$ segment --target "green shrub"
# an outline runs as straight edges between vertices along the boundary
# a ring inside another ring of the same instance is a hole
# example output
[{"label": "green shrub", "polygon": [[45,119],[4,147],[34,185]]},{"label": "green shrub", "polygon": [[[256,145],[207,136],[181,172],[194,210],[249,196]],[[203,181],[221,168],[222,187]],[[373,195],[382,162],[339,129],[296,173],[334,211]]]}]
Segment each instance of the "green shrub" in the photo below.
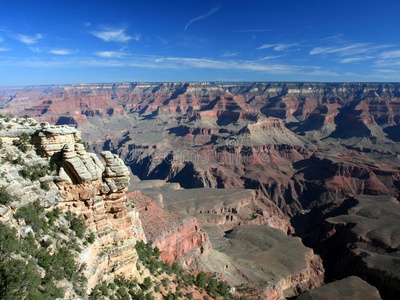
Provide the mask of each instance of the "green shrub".
[{"label": "green shrub", "polygon": [[107,296],[109,295],[108,286],[107,288],[107,284],[104,280],[103,282],[99,288],[102,294],[102,295]]},{"label": "green shrub", "polygon": [[16,146],[23,152],[25,153],[26,152],[30,149],[30,143],[29,145],[30,137],[26,132],[23,132],[19,138],[18,140],[14,140],[13,143]]},{"label": "green shrub", "polygon": [[20,137],[20,141],[24,143],[28,143],[30,140],[30,136],[25,132],[23,132]]},{"label": "green shrub", "polygon": [[219,281],[218,284],[217,288],[217,292],[224,297],[228,297],[229,296],[229,292],[230,288],[226,283],[227,282],[221,281]]},{"label": "green shrub", "polygon": [[[66,247],[61,247],[52,257],[52,262],[50,272],[50,276],[58,280],[61,280],[65,278],[69,279],[74,282],[78,281],[79,278],[78,273],[79,269],[77,263],[75,262],[73,253]],[[47,277],[47,271],[46,274]]]},{"label": "green shrub", "polygon": [[112,290],[114,290],[118,287],[117,286],[114,282],[110,282],[112,283],[109,283],[108,287]]},{"label": "green shrub", "polygon": [[146,277],[144,280],[143,284],[141,285],[142,289],[147,290],[149,290],[151,288],[152,284],[151,278],[150,277]]},{"label": "green shrub", "polygon": [[18,155],[16,159],[12,162],[13,164],[24,165],[25,163],[21,155]]},{"label": "green shrub", "polygon": [[91,232],[88,237],[87,239],[88,243],[92,244],[95,240],[95,234],[92,232]]},{"label": "green shrub", "polygon": [[50,161],[49,166],[50,171],[56,171],[58,170],[58,166],[55,162],[51,162]]},{"label": "green shrub", "polygon": [[163,297],[167,300],[174,300],[175,299],[174,294],[170,291],[168,291],[168,293],[166,297]]},{"label": "green shrub", "polygon": [[86,232],[86,227],[83,220],[79,219],[76,217],[74,217],[70,222],[70,227],[75,233],[78,238],[83,238],[84,236],[85,230]]},{"label": "green shrub", "polygon": [[44,191],[48,191],[50,190],[50,186],[48,182],[41,182],[40,185],[41,189],[46,190]]},{"label": "green shrub", "polygon": [[0,223],[0,260],[4,259],[10,255],[12,253],[18,253],[21,249],[20,245],[17,238],[17,231],[15,228],[11,228],[7,226],[2,223]]},{"label": "green shrub", "polygon": [[38,165],[24,165],[24,168],[21,170],[19,172],[21,176],[26,179],[30,179],[33,181],[40,179],[42,177],[46,176],[47,172],[47,168],[43,168],[42,166]]},{"label": "green shrub", "polygon": [[42,230],[46,233],[48,230],[48,225],[46,221],[41,217],[42,212],[43,214],[44,209],[40,204],[38,200],[36,200],[36,201],[20,208],[19,208],[15,214],[15,218],[20,219],[24,219],[26,224],[31,226],[34,231],[39,233],[41,229]]},{"label": "green shrub", "polygon": [[36,269],[35,264],[32,260],[27,263],[25,261],[17,259],[10,259],[12,260],[0,261],[0,291],[1,299],[13,300],[14,299],[39,299],[40,293],[37,288],[41,283],[41,279],[39,274]]},{"label": "green shrub", "polygon": [[15,200],[19,200],[19,198],[10,194],[6,189],[6,186],[1,186],[0,189],[0,204],[1,204],[5,205]]},{"label": "green shrub", "polygon": [[207,277],[205,273],[204,272],[200,272],[200,274],[199,272],[196,278],[196,286],[200,288],[205,288],[205,287],[207,283]]},{"label": "green shrub", "polygon": [[88,297],[89,300],[96,300],[101,299],[102,293],[100,289],[99,285],[96,285],[91,291],[91,292]]},{"label": "green shrub", "polygon": [[214,278],[209,278],[209,281],[207,286],[206,287],[206,291],[210,294],[216,297],[217,295],[217,290],[216,292],[218,285],[218,281]]},{"label": "green shrub", "polygon": [[161,282],[164,288],[167,288],[169,284],[169,279],[167,278],[165,278],[161,280]]},{"label": "green shrub", "polygon": [[117,294],[119,295],[122,300],[130,300],[130,297],[125,287],[119,287],[117,290]]},{"label": "green shrub", "polygon": [[57,220],[60,215],[60,211],[59,208],[56,208],[46,214],[46,216],[48,219],[49,226],[53,227],[56,220]]},{"label": "green shrub", "polygon": [[147,293],[145,296],[145,299],[148,300],[153,300],[154,298],[151,293]]}]

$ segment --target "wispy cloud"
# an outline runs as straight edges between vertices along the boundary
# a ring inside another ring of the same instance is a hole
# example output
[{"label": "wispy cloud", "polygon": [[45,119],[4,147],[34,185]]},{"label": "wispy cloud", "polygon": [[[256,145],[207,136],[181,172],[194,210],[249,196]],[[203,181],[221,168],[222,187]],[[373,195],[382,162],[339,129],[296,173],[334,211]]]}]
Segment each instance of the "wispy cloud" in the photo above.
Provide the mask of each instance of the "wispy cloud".
[{"label": "wispy cloud", "polygon": [[117,51],[96,51],[94,54],[97,56],[105,58],[120,58],[126,56],[127,54],[123,52]]},{"label": "wispy cloud", "polygon": [[381,53],[380,57],[383,59],[391,59],[400,58],[400,50],[392,50],[394,51],[389,51]]},{"label": "wispy cloud", "polygon": [[99,51],[93,54],[99,57],[75,56],[68,57],[56,56],[48,58],[39,58],[41,57],[21,59],[13,58],[0,61],[0,66],[19,66],[39,68],[70,68],[93,67],[106,67],[137,68],[153,69],[157,70],[166,69],[176,70],[197,69],[224,70],[234,70],[269,74],[280,75],[313,75],[336,76],[336,73],[316,66],[311,66],[271,63],[258,60],[224,59],[200,58],[173,56],[137,55],[126,53],[121,50],[119,51]]},{"label": "wispy cloud", "polygon": [[32,36],[21,34],[19,34],[15,35],[15,39],[19,40],[19,41],[28,45],[36,44],[40,39],[44,38],[44,35],[39,33],[37,34]]},{"label": "wispy cloud", "polygon": [[278,55],[274,56],[266,56],[262,58],[258,59],[261,61],[265,60],[269,60],[277,58],[284,56],[285,55]]},{"label": "wispy cloud", "polygon": [[285,51],[289,49],[299,45],[298,43],[292,43],[288,44],[282,43],[278,43],[274,44],[265,44],[255,49],[259,50],[271,48],[273,48],[274,51]]},{"label": "wispy cloud", "polygon": [[340,62],[343,63],[350,63],[362,61],[369,60],[375,58],[375,56],[370,56],[366,55],[368,56],[360,56],[352,57],[343,59],[342,58]]},{"label": "wispy cloud", "polygon": [[317,70],[309,71],[304,73],[305,75],[322,76],[338,76],[340,75],[336,72],[333,72],[328,70],[316,69]]},{"label": "wispy cloud", "polygon": [[3,42],[4,40],[1,36],[0,38],[0,42]]},{"label": "wispy cloud", "polygon": [[230,32],[246,33],[253,33],[270,32],[275,30],[273,29],[243,29],[239,30],[233,30]]},{"label": "wispy cloud", "polygon": [[221,56],[222,57],[234,57],[238,55],[240,53],[238,52],[233,52],[228,51],[224,52]]},{"label": "wispy cloud", "polygon": [[232,69],[254,71],[268,72],[269,73],[280,74],[297,71],[298,67],[297,66],[274,64],[262,64],[255,61],[235,60],[219,60],[203,58],[195,58],[173,57],[167,57],[158,59],[157,63],[169,63],[173,63],[173,66],[177,68],[181,67],[188,68],[188,67],[193,68],[221,69],[231,70]]},{"label": "wispy cloud", "polygon": [[49,51],[49,53],[57,55],[70,55],[78,52],[77,50],[63,49],[53,49]]},{"label": "wispy cloud", "polygon": [[380,45],[376,45],[368,43],[353,43],[349,44],[342,44],[333,46],[323,47],[315,47],[310,51],[310,55],[317,55],[330,54],[334,53],[340,56],[348,56],[360,54],[373,53],[381,50],[387,48],[391,47],[391,45],[384,44]]},{"label": "wispy cloud", "polygon": [[128,35],[125,31],[126,31],[126,28],[118,28],[106,27],[103,29],[104,30],[91,32],[91,34],[107,42],[126,42],[132,39],[139,41],[141,36],[137,34],[133,36]]},{"label": "wispy cloud", "polygon": [[327,38],[322,38],[321,41],[331,40],[338,39],[342,38],[344,35],[343,33],[339,33],[331,36],[325,37]]},{"label": "wispy cloud", "polygon": [[12,50],[10,48],[0,47],[0,52],[6,52]]},{"label": "wispy cloud", "polygon": [[383,68],[390,67],[396,67],[400,66],[400,50],[394,50],[390,51],[383,52],[379,55],[378,59],[375,63],[375,66],[378,67],[385,67]]},{"label": "wispy cloud", "polygon": [[84,27],[90,27],[91,26],[91,22],[86,22],[82,25],[84,25]]},{"label": "wispy cloud", "polygon": [[396,67],[400,66],[400,59],[390,60],[385,60],[379,59],[381,60],[377,60],[374,65],[376,67]]},{"label": "wispy cloud", "polygon": [[184,30],[186,31],[189,27],[191,25],[195,22],[205,19],[209,17],[220,9],[220,7],[215,7],[210,10],[210,11],[203,15],[201,15],[190,20],[185,26]]}]

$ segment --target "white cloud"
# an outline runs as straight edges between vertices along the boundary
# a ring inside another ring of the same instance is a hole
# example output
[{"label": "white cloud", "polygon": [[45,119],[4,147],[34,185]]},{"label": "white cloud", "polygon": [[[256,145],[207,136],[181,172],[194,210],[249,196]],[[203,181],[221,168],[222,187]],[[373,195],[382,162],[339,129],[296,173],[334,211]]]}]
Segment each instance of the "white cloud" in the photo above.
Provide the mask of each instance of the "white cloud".
[{"label": "white cloud", "polygon": [[332,72],[328,70],[314,70],[316,71],[307,72],[303,73],[306,75],[323,76],[339,76],[339,74],[335,72]]},{"label": "white cloud", "polygon": [[127,54],[123,52],[113,51],[96,51],[94,54],[97,56],[107,58],[120,58],[126,56]]},{"label": "white cloud", "polygon": [[380,67],[389,67],[400,66],[400,59],[395,59],[391,60],[378,60],[375,62],[375,66]]},{"label": "white cloud", "polygon": [[271,48],[275,46],[277,44],[265,44],[261,46],[256,49],[259,50]]},{"label": "white cloud", "polygon": [[363,43],[357,43],[359,44],[355,44],[344,46],[340,46],[320,47],[314,47],[310,52],[311,55],[322,54],[338,53],[340,55],[347,55],[358,54],[368,52],[369,48],[369,44]]},{"label": "white cloud", "polygon": [[321,39],[321,41],[330,40],[339,39],[345,35],[343,33],[339,33],[332,36],[329,36],[325,38]]},{"label": "white cloud", "polygon": [[49,51],[49,53],[57,55],[68,55],[73,54],[78,52],[77,50],[61,49],[53,49]]},{"label": "white cloud", "polygon": [[86,27],[90,27],[91,25],[91,23],[89,22],[85,22],[84,25]]},{"label": "white cloud", "polygon": [[198,68],[219,69],[232,70],[232,69],[252,71],[258,71],[276,74],[283,74],[296,72],[299,68],[298,66],[275,64],[262,64],[255,61],[233,60],[223,61],[211,59],[201,58],[194,58],[172,57],[168,57],[164,58],[160,58],[153,62],[158,63],[160,67],[177,68]]},{"label": "white cloud", "polygon": [[383,45],[375,45],[368,43],[353,43],[353,44],[329,46],[330,47],[315,47],[310,51],[310,55],[336,54],[340,56],[348,56],[360,54],[364,54],[375,53],[383,49],[391,47],[391,45],[381,44]]},{"label": "white cloud", "polygon": [[263,60],[268,60],[281,57],[285,55],[278,55],[276,56],[267,56],[260,59],[258,59],[262,61]]},{"label": "white cloud", "polygon": [[337,74],[328,70],[315,66],[306,66],[271,63],[265,63],[259,60],[220,59],[180,57],[167,57],[147,55],[138,55],[126,54],[121,51],[99,51],[94,54],[101,58],[87,57],[83,56],[79,57],[74,56],[70,57],[54,56],[47,59],[43,58],[32,58],[21,60],[14,58],[0,61],[0,66],[18,66],[42,68],[49,68],[53,67],[64,68],[95,67],[119,67],[123,68],[128,67],[154,69],[169,69],[174,70],[197,69],[226,70],[235,70],[280,75],[294,74],[303,75],[314,75],[337,76]]},{"label": "white cloud", "polygon": [[14,37],[19,41],[28,45],[36,44],[40,39],[44,38],[44,35],[39,33],[33,36],[26,35],[20,34],[18,34]]},{"label": "white cloud", "polygon": [[126,42],[132,39],[139,41],[140,39],[140,35],[131,36],[125,33],[126,28],[120,28],[120,29],[108,27],[107,27],[103,29],[105,30],[93,32],[91,34],[107,42]]},{"label": "white cloud", "polygon": [[389,59],[400,58],[400,50],[392,50],[394,51],[390,51],[381,53],[380,57],[383,59]]},{"label": "white cloud", "polygon": [[275,44],[265,44],[255,49],[259,50],[271,48],[273,48],[274,51],[285,51],[289,49],[298,45],[298,43],[284,44],[286,43],[279,43]]},{"label": "white cloud", "polygon": [[344,63],[350,63],[357,62],[361,61],[368,60],[375,58],[375,56],[355,56],[357,57],[352,57],[343,59],[339,62]]},{"label": "white cloud", "polygon": [[227,51],[225,52],[220,56],[225,57],[233,57],[238,55],[240,53],[238,52],[233,52]]},{"label": "white cloud", "polygon": [[4,52],[12,50],[9,48],[0,47],[0,52]]},{"label": "white cloud", "polygon": [[207,13],[203,15],[201,15],[190,20],[185,26],[184,30],[186,31],[189,27],[189,26],[195,22],[205,19],[209,17],[220,9],[220,7],[214,7]]}]

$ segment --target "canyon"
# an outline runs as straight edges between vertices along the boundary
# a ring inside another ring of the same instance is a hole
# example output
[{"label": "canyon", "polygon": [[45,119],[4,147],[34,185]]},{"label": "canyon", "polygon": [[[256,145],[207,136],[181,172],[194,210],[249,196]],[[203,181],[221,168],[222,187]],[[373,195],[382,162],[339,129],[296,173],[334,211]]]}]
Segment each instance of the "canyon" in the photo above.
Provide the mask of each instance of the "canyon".
[{"label": "canyon", "polygon": [[[84,216],[89,227],[104,231],[114,228],[119,234],[111,238],[105,235],[103,243],[112,243],[119,239],[151,240],[161,251],[161,258],[168,262],[178,261],[184,268],[215,273],[251,297],[267,297],[271,299],[293,298],[308,290],[300,299],[318,299],[318,293],[335,293],[341,289],[360,298],[373,293],[384,299],[395,299],[400,287],[399,229],[400,159],[400,83],[244,83],[195,82],[191,83],[130,83],[0,88],[0,113],[34,118],[46,125],[42,135],[32,137],[41,155],[49,157],[60,155],[64,163],[58,185],[66,208]],[[82,131],[82,139],[94,153],[103,154],[104,167],[94,154],[86,153],[77,130]],[[54,131],[60,137],[54,142]],[[134,206],[134,214],[126,208]],[[52,128],[48,123],[59,125]]]}]

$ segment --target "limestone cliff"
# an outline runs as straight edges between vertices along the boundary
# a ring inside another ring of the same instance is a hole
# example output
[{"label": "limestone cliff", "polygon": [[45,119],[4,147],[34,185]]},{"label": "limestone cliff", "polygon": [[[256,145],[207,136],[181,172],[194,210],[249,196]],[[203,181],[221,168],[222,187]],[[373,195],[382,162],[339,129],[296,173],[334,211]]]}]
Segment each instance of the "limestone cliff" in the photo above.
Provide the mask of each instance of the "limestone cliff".
[{"label": "limestone cliff", "polygon": [[136,241],[142,241],[146,240],[138,213],[134,207],[128,207],[126,203],[127,198],[125,192],[129,184],[129,170],[119,158],[107,151],[102,153],[105,166],[94,153],[88,153],[81,142],[79,133],[76,129],[66,126],[53,126],[47,123],[39,124],[31,120],[32,125],[19,124],[16,120],[10,123],[7,132],[3,134],[2,140],[7,141],[17,140],[22,131],[32,136],[31,141],[40,155],[48,159],[57,166],[58,172],[51,178],[57,183],[59,199],[55,205],[63,211],[70,211],[83,218],[87,226],[95,233],[97,238],[92,245],[84,249],[80,256],[80,262],[86,264],[85,274],[88,280],[88,289],[92,288],[98,283],[106,279],[111,279],[119,275],[127,277],[138,276],[138,271],[136,266],[138,258],[135,248]]},{"label": "limestone cliff", "polygon": [[76,129],[66,126],[52,126],[47,123],[43,123],[42,128],[34,133],[32,140],[38,152],[58,165],[58,175],[53,178],[57,183],[62,202],[57,205],[63,210],[67,210],[83,217],[87,226],[96,233],[98,237],[95,243],[81,254],[81,262],[87,265],[86,275],[90,289],[103,280],[122,275],[126,277],[138,276],[137,265],[137,256],[135,245],[137,240],[146,241],[145,237],[161,250],[161,256],[163,260],[171,263],[193,249],[207,247],[208,235],[198,227],[196,219],[170,213],[155,205],[150,198],[144,196],[137,192],[129,194],[129,202],[126,193],[129,183],[129,170],[118,156],[107,151],[101,153],[105,166],[94,153],[87,152],[80,139],[80,134]]}]

